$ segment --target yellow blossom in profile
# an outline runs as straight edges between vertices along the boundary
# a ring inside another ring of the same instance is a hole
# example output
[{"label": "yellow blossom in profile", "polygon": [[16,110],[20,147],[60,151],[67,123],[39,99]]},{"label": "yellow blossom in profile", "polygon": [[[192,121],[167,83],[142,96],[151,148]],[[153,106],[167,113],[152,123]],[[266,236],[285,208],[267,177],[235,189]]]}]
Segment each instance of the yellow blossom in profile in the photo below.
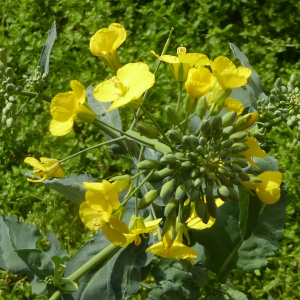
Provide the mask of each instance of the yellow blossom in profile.
[{"label": "yellow blossom in profile", "polygon": [[208,69],[203,67],[199,67],[198,69],[194,68],[189,69],[187,81],[185,83],[186,90],[191,98],[192,99],[200,98],[202,96],[212,89],[216,81],[216,79],[213,75]]},{"label": "yellow blossom in profile", "polygon": [[65,135],[71,131],[73,127],[75,119],[79,120],[76,114],[81,113],[91,116],[91,122],[93,121],[96,115],[93,111],[85,105],[86,97],[85,89],[80,82],[76,80],[72,80],[70,84],[71,84],[72,91],[64,93],[59,93],[52,99],[50,107],[50,112],[53,118],[50,124],[50,131],[52,135],[57,136],[61,136]]},{"label": "yellow blossom in profile", "polygon": [[125,105],[134,108],[139,108],[142,102],[142,95],[145,91],[153,86],[155,81],[155,76],[149,71],[149,67],[145,64],[140,62],[138,63],[130,63],[119,69],[116,76],[97,85],[94,91],[94,97],[101,102],[113,102],[110,108],[108,111],[112,110]]},{"label": "yellow blossom in profile", "polygon": [[161,241],[153,245],[146,249],[146,252],[150,251],[154,254],[165,258],[187,259],[192,262],[192,258],[195,258],[199,255],[196,251],[182,243],[183,229],[184,224],[180,224],[178,230],[178,232],[175,239],[173,241],[171,237],[172,235],[171,229],[170,227],[164,235]]},{"label": "yellow blossom in profile", "polygon": [[239,100],[231,98],[227,98],[224,103],[224,107],[228,112],[233,111],[234,111],[239,115],[243,112],[244,108],[244,106]]},{"label": "yellow blossom in profile", "polygon": [[177,47],[177,56],[165,55],[160,56],[153,51],[150,52],[157,57],[161,61],[168,63],[173,76],[176,82],[184,82],[187,80],[188,74],[189,69],[195,66],[197,68],[204,66],[209,64],[209,60],[207,56],[203,54],[197,53],[186,53],[186,47]]},{"label": "yellow blossom in profile", "polygon": [[[210,216],[210,218],[207,224],[205,224],[197,214],[195,208],[194,203],[191,204],[192,209],[190,218],[186,221],[186,225],[190,228],[199,230],[203,230],[204,229],[209,228],[215,223],[216,219]],[[217,207],[219,207],[224,204],[224,200],[223,202],[220,198],[216,198],[215,200]],[[205,198],[204,201],[206,202]]]},{"label": "yellow blossom in profile", "polygon": [[[254,190],[256,193],[259,199],[264,203],[269,204],[273,204],[277,202],[279,200],[280,196],[280,186],[282,182],[282,175],[280,172],[270,171],[266,171],[261,174],[257,176],[256,177],[257,179],[261,180],[261,182],[257,183],[249,181],[243,181],[243,185],[250,189]],[[254,175],[250,175],[251,177],[255,177],[255,176]]]},{"label": "yellow blossom in profile", "polygon": [[43,179],[36,180],[28,178],[27,179],[28,181],[33,182],[43,182],[52,176],[57,178],[64,177],[65,175],[63,170],[61,169],[59,161],[57,159],[53,159],[42,157],[40,159],[40,163],[37,159],[30,157],[26,157],[24,161],[26,163],[30,165],[35,168],[32,178],[36,176],[40,176],[44,175]]},{"label": "yellow blossom in profile", "polygon": [[214,75],[216,77],[219,84],[224,90],[228,88],[230,89],[240,87],[246,84],[247,83],[247,79],[251,76],[252,72],[249,68],[243,67],[241,66],[237,68],[236,67],[232,61],[226,57],[222,56],[216,58],[212,63],[211,61],[211,68]]},{"label": "yellow blossom in profile", "polygon": [[106,65],[110,67],[113,71],[117,71],[121,67],[121,63],[118,55],[116,49],[125,41],[126,37],[126,31],[124,27],[120,24],[116,23],[112,23],[108,28],[103,28],[99,30],[91,37],[89,46],[92,53],[94,55],[102,58]]}]

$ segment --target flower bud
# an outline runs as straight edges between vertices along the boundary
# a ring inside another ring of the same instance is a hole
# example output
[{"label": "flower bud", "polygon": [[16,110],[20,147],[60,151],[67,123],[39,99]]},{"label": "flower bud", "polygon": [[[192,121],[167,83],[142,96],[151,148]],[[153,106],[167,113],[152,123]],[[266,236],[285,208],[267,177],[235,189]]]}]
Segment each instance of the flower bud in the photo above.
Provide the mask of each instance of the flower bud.
[{"label": "flower bud", "polygon": [[176,152],[175,155],[177,159],[184,158],[185,158],[185,155],[184,154],[180,152]]},{"label": "flower bud", "polygon": [[183,135],[182,143],[185,147],[192,148],[193,146],[193,140],[190,136],[186,135],[184,137]]},{"label": "flower bud", "polygon": [[0,59],[3,64],[6,64],[7,62],[7,57],[5,51],[2,49],[0,49]]},{"label": "flower bud", "polygon": [[176,160],[176,156],[172,154],[166,154],[160,159],[160,163],[162,164],[169,165],[175,162]]},{"label": "flower bud", "polygon": [[170,195],[174,190],[174,180],[171,180],[167,182],[162,186],[160,193],[160,197],[163,199],[164,199]]},{"label": "flower bud", "polygon": [[164,212],[164,216],[167,217],[173,213],[176,209],[178,205],[178,201],[173,197],[174,198],[171,198],[165,207]]},{"label": "flower bud", "polygon": [[229,138],[235,142],[237,142],[241,141],[245,139],[247,135],[247,133],[243,131],[239,131],[231,135],[230,136]]},{"label": "flower bud", "polygon": [[297,82],[297,78],[296,74],[292,74],[290,78],[290,82],[291,84],[295,84]]},{"label": "flower bud", "polygon": [[7,115],[9,113],[10,109],[6,107],[2,110],[3,115]]},{"label": "flower bud", "polygon": [[194,180],[190,178],[186,181],[185,180],[185,185],[187,190],[191,190],[194,186]]},{"label": "flower bud", "polygon": [[227,139],[233,132],[233,126],[227,126],[229,127],[225,127],[223,130],[223,134],[222,137],[223,139]]},{"label": "flower bud", "polygon": [[184,223],[183,224],[187,221],[190,216],[191,212],[191,208],[190,205],[186,205],[182,207],[180,217],[180,223]]},{"label": "flower bud", "polygon": [[206,167],[202,166],[199,168],[200,173],[202,174],[206,173],[206,169],[207,171]]},{"label": "flower bud", "polygon": [[226,113],[222,118],[222,127],[227,127],[233,124],[235,121],[237,117],[237,113],[233,111]]},{"label": "flower bud", "polygon": [[131,182],[131,178],[130,175],[124,175],[120,176],[116,176],[110,179],[110,181],[114,181],[112,185],[117,189],[118,194],[120,194],[127,190],[130,186]]},{"label": "flower bud", "polygon": [[203,179],[201,178],[197,178],[194,183],[194,187],[200,187],[202,185]]},{"label": "flower bud", "polygon": [[192,170],[190,177],[191,175],[191,178],[195,179],[199,177],[200,176],[200,172],[199,169],[193,169],[193,172]]},{"label": "flower bud", "polygon": [[175,170],[167,168],[165,168],[163,169],[155,172],[150,176],[149,181],[158,182],[162,181],[165,178],[171,176],[175,173]]},{"label": "flower bud", "polygon": [[174,125],[176,125],[180,124],[181,120],[178,114],[174,108],[170,106],[166,106],[165,110],[168,118],[170,122]]},{"label": "flower bud", "polygon": [[229,197],[229,192],[228,188],[224,185],[223,185],[219,187],[218,188],[218,194],[220,198],[224,201],[227,201]]},{"label": "flower bud", "polygon": [[144,160],[140,162],[139,162],[137,166],[139,169],[150,170],[158,168],[159,165],[157,161],[155,160]]},{"label": "flower bud", "polygon": [[229,193],[229,199],[231,199],[231,200],[236,202],[240,201],[239,193],[233,188],[232,187],[228,187]]},{"label": "flower bud", "polygon": [[242,172],[242,168],[237,164],[232,164],[230,167],[233,172],[238,173]]},{"label": "flower bud", "polygon": [[193,146],[196,147],[198,146],[199,142],[198,138],[196,136],[192,135],[190,135],[191,138],[193,142]]},{"label": "flower bud", "polygon": [[8,100],[10,102],[15,102],[17,100],[12,96],[10,96]]},{"label": "flower bud", "polygon": [[14,119],[13,118],[9,118],[8,120],[7,118],[6,124],[8,128],[9,128],[13,127]]},{"label": "flower bud", "polygon": [[140,201],[138,207],[139,210],[147,207],[153,203],[153,202],[158,196],[157,190],[151,190],[143,196]]},{"label": "flower bud", "polygon": [[210,172],[207,172],[207,178],[206,176],[207,180],[207,184],[213,186],[215,181],[214,175]]},{"label": "flower bud", "polygon": [[186,162],[181,163],[181,166],[182,168],[187,170],[188,169],[192,168],[194,165],[193,163],[189,161],[184,161]]},{"label": "flower bud", "polygon": [[206,132],[210,130],[211,126],[209,120],[202,120],[200,124],[200,128],[201,132]]},{"label": "flower bud", "polygon": [[194,152],[189,152],[191,153],[187,153],[186,156],[189,160],[194,161],[196,161],[198,157],[198,155]]},{"label": "flower bud", "polygon": [[140,123],[138,123],[136,127],[141,136],[144,136],[150,139],[156,139],[158,134],[156,130],[151,126],[146,124]]},{"label": "flower bud", "polygon": [[194,187],[191,191],[190,195],[190,199],[193,203],[194,202],[198,199],[200,198],[200,191],[198,187]]},{"label": "flower bud", "polygon": [[279,101],[279,100],[275,95],[271,94],[269,97],[269,102],[271,103],[275,103]]},{"label": "flower bud", "polygon": [[180,133],[176,130],[172,129],[174,130],[169,130],[166,135],[167,135],[172,142],[176,143],[180,143],[182,141],[182,137],[181,133]]},{"label": "flower bud", "polygon": [[238,186],[241,186],[242,184],[242,179],[240,177],[236,176],[236,177],[230,179],[230,181],[234,184]]},{"label": "flower bud", "polygon": [[228,185],[229,181],[225,174],[218,174],[218,176],[217,174],[218,178],[223,185]]},{"label": "flower bud", "polygon": [[[195,210],[199,218],[201,218],[204,223],[203,218],[205,214],[206,206],[204,202],[202,197],[198,198],[195,202]],[[208,221],[207,219],[207,221],[206,224]]]},{"label": "flower bud", "polygon": [[238,131],[242,131],[252,125],[256,121],[258,117],[258,113],[250,113],[240,118],[233,126],[235,132]]},{"label": "flower bud", "polygon": [[250,180],[250,176],[246,173],[243,171],[241,172],[239,172],[238,175],[241,179],[243,181],[249,181]]},{"label": "flower bud", "polygon": [[14,84],[10,83],[8,84],[7,84],[5,88],[6,88],[6,91],[10,94],[14,94],[16,92],[16,88]]},{"label": "flower bud", "polygon": [[177,171],[181,166],[181,162],[179,161],[175,161],[175,162],[168,166],[168,168],[172,169]]},{"label": "flower bud", "polygon": [[175,193],[175,199],[178,201],[184,200],[182,199],[185,197],[186,193],[186,189],[184,184],[182,184],[178,186]]},{"label": "flower bud", "polygon": [[1,121],[2,125],[6,125],[7,117],[6,115],[3,115]]},{"label": "flower bud", "polygon": [[9,67],[7,68],[6,69],[6,74],[9,75],[7,76],[11,78],[15,75],[13,69]]},{"label": "flower bud", "polygon": [[220,150],[221,150],[222,146],[222,143],[220,142],[216,142],[213,147],[214,151],[216,151],[216,152]]},{"label": "flower bud", "polygon": [[287,89],[284,85],[283,87],[282,85],[281,90],[283,93],[287,93],[288,90]]},{"label": "flower bud", "polygon": [[202,119],[205,115],[207,110],[207,103],[206,98],[205,96],[201,96],[199,100],[196,108],[196,112],[198,116]]},{"label": "flower bud", "polygon": [[213,116],[210,121],[211,126],[213,131],[215,131],[221,128],[222,124],[222,119],[220,115],[215,115],[217,116]]},{"label": "flower bud", "polygon": [[234,141],[230,139],[227,140],[226,139],[223,143],[222,141],[222,148],[225,149],[230,148],[234,143]]},{"label": "flower bud", "polygon": [[220,140],[222,138],[223,134],[223,130],[222,129],[218,129],[220,130],[215,131],[213,135],[213,140],[216,141]]},{"label": "flower bud", "polygon": [[275,82],[275,86],[278,87],[280,87],[282,85],[282,81],[281,78],[277,78]]},{"label": "flower bud", "polygon": [[239,158],[235,159],[233,162],[234,164],[238,164],[240,167],[244,168],[248,166],[248,163],[245,159]]},{"label": "flower bud", "polygon": [[231,148],[231,152],[234,154],[236,154],[240,152],[243,152],[249,149],[248,145],[244,143],[234,143]]}]

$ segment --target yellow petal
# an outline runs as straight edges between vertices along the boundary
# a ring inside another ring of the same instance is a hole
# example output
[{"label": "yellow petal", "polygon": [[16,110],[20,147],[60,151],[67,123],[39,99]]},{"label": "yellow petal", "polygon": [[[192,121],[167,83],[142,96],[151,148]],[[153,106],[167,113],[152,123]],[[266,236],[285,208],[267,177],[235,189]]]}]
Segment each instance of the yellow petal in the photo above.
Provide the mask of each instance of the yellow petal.
[{"label": "yellow petal", "polygon": [[159,59],[164,62],[173,64],[175,63],[179,63],[179,60],[177,56],[165,55],[160,56],[153,51],[150,52]]},{"label": "yellow petal", "polygon": [[[225,74],[221,74],[222,81],[219,83],[222,85],[221,82],[225,85],[226,88],[235,88],[240,87],[246,84],[247,82],[247,78],[241,75],[239,75],[235,73],[223,73]],[[216,77],[218,78],[217,75]]]},{"label": "yellow petal", "polygon": [[259,157],[259,158],[263,158],[267,156],[266,152],[260,148],[260,147],[256,139],[252,137],[247,137],[247,141],[245,143],[248,145],[249,149],[244,152],[246,152],[252,156]]},{"label": "yellow petal", "polygon": [[236,70],[236,68],[234,64],[231,60],[226,57],[222,56],[220,56],[215,59],[211,65],[212,70],[215,76],[216,76],[215,73],[221,73],[224,71],[228,72],[229,73],[234,73]]},{"label": "yellow petal", "polygon": [[237,112],[237,115],[239,115],[243,112],[244,108],[243,104],[239,101],[235,99],[229,98],[225,100],[225,108],[228,112],[233,111]]},{"label": "yellow petal", "polygon": [[210,228],[215,222],[217,220],[211,217],[210,218],[207,224],[203,223],[201,219],[198,217],[197,217],[187,223],[187,226],[194,229],[202,230],[208,228]]},{"label": "yellow petal", "polygon": [[94,96],[98,101],[103,102],[111,102],[115,101],[120,98],[119,93],[120,91],[114,85],[111,78],[97,85],[94,91]]},{"label": "yellow petal", "polygon": [[64,93],[60,93],[58,94],[52,99],[50,107],[50,112],[53,118],[54,119],[59,122],[66,122],[70,120],[75,118],[75,113],[78,109],[79,105],[78,100],[74,94],[74,92],[68,92]]},{"label": "yellow petal", "polygon": [[49,129],[52,135],[55,136],[61,136],[65,135],[71,131],[73,127],[74,123],[73,119],[71,119],[65,122],[59,122],[54,119],[52,119]]},{"label": "yellow petal", "polygon": [[198,257],[198,253],[196,251],[189,247],[183,244],[178,242],[175,240],[172,246],[169,250],[169,254],[168,252],[169,257],[180,259],[194,258]]},{"label": "yellow petal", "polygon": [[30,157],[26,157],[24,161],[26,163],[30,165],[36,169],[38,170],[42,170],[44,171],[46,170],[45,166],[42,165],[37,159]]},{"label": "yellow petal", "polygon": [[78,103],[81,105],[85,102],[86,98],[85,88],[84,87],[80,82],[76,80],[72,80],[70,84],[72,89],[74,93],[74,94],[78,100]]},{"label": "yellow petal", "polygon": [[244,67],[241,66],[237,68],[236,73],[239,75],[243,76],[248,79],[251,75],[252,73],[251,69]]},{"label": "yellow petal", "polygon": [[58,178],[65,177],[65,175],[64,171],[60,168],[53,174],[53,176]]},{"label": "yellow petal", "polygon": [[196,65],[198,67],[202,66],[207,65],[209,64],[209,60],[207,56],[203,54],[195,53],[186,53],[188,54],[184,54],[179,57],[179,62],[189,64],[190,66],[194,66]]},{"label": "yellow petal", "polygon": [[79,214],[82,221],[87,227],[93,230],[98,230],[105,222],[105,221],[101,212],[98,212],[94,210],[89,206],[87,202],[82,202],[79,208]]},{"label": "yellow petal", "polygon": [[154,254],[162,257],[166,257],[168,258],[167,254],[167,249],[165,249],[163,242],[159,242],[155,244],[146,249],[146,252],[150,251]]},{"label": "yellow petal", "polygon": [[161,218],[156,220],[145,222],[145,227],[143,228],[136,228],[131,230],[132,233],[136,235],[144,233],[148,233],[155,229],[158,225],[162,219]]}]

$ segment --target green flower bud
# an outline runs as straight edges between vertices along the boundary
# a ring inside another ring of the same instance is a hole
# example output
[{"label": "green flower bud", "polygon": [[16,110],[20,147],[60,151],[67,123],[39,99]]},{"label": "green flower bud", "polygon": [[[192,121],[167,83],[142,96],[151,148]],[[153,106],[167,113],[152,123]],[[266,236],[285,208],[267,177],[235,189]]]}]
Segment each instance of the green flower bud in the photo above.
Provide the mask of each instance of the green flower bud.
[{"label": "green flower bud", "polygon": [[267,109],[272,112],[275,112],[276,111],[276,107],[274,106],[268,106]]},{"label": "green flower bud", "polygon": [[176,160],[176,156],[172,154],[166,154],[160,159],[160,163],[163,164],[169,165],[175,162]]},{"label": "green flower bud", "polygon": [[176,170],[177,171],[181,166],[181,162],[179,161],[175,161],[175,162],[168,166],[168,168],[173,169],[171,170]]},{"label": "green flower bud", "polygon": [[226,176],[231,178],[231,179],[236,177],[235,173],[230,170],[225,170],[225,174]]},{"label": "green flower bud", "polygon": [[294,87],[292,83],[290,82],[288,82],[287,87],[289,90],[291,87],[292,91]]},{"label": "green flower bud", "polygon": [[14,127],[13,126],[14,121],[13,118],[9,118],[8,120],[7,118],[6,124],[8,128]]},{"label": "green flower bud", "polygon": [[280,101],[280,105],[285,105],[285,101]]},{"label": "green flower bud", "polygon": [[216,141],[220,140],[222,138],[223,134],[223,130],[221,129],[220,129],[216,131],[215,132],[213,135],[213,140]]},{"label": "green flower bud", "polygon": [[17,86],[16,88],[16,92],[19,93],[23,90],[23,87],[21,86]]},{"label": "green flower bud", "polygon": [[255,177],[250,177],[250,180],[249,181],[253,183],[261,183],[263,182],[259,179]]},{"label": "green flower bud", "polygon": [[221,150],[222,147],[222,143],[220,142],[216,142],[213,147],[214,151],[218,151]]},{"label": "green flower bud", "polygon": [[6,69],[6,73],[9,77],[13,77],[15,75],[13,69],[9,67],[7,68]]},{"label": "green flower bud", "polygon": [[207,139],[203,137],[200,137],[199,140],[199,145],[204,147],[204,145],[205,147],[207,143]]},{"label": "green flower bud", "polygon": [[158,134],[156,130],[151,126],[146,124],[140,123],[138,123],[136,127],[141,136],[144,136],[151,139],[156,139]]},{"label": "green flower bud", "polygon": [[10,96],[8,100],[10,102],[15,102],[17,100],[12,96]]},{"label": "green flower bud", "polygon": [[84,112],[79,112],[75,114],[77,115],[76,116],[82,121],[89,123],[93,123],[95,121],[96,115],[97,114],[90,112],[92,113]]},{"label": "green flower bud", "polygon": [[180,159],[181,158],[185,158],[185,155],[184,154],[180,152],[176,152],[175,154],[176,158]]},{"label": "green flower bud", "polygon": [[184,161],[186,162],[181,163],[181,167],[184,169],[189,169],[193,167],[195,165],[193,163],[189,161]]},{"label": "green flower bud", "polygon": [[191,213],[191,209],[190,205],[186,205],[182,207],[181,212],[180,219],[180,223],[184,224],[189,218]]},{"label": "green flower bud", "polygon": [[178,114],[174,108],[170,106],[166,106],[165,110],[168,118],[170,122],[174,125],[176,125],[180,124],[181,120]]},{"label": "green flower bud", "polygon": [[196,149],[198,153],[203,154],[205,151],[205,149],[203,148],[204,147],[199,145]]},{"label": "green flower bud", "polygon": [[236,202],[240,201],[239,193],[237,192],[236,191],[234,188],[230,187],[228,187],[229,193],[229,199],[230,199]]},{"label": "green flower bud", "polygon": [[182,199],[185,197],[186,193],[186,188],[184,184],[182,184],[178,186],[175,193],[175,199],[178,201],[184,200]]},{"label": "green flower bud", "polygon": [[282,82],[281,78],[277,78],[275,82],[275,86],[278,87],[282,86]]},{"label": "green flower bud", "polygon": [[[196,198],[195,205],[195,210],[199,218],[201,218],[204,223],[203,218],[205,214],[206,206],[204,202],[202,197],[201,197],[197,199]],[[208,219],[206,223],[209,221],[209,216]]]},{"label": "green flower bud", "polygon": [[2,49],[0,49],[0,59],[3,64],[6,64],[7,62],[7,57],[5,51]]},{"label": "green flower bud", "polygon": [[194,183],[194,187],[200,187],[202,185],[203,179],[201,178],[197,178]]},{"label": "green flower bud", "polygon": [[249,149],[248,145],[244,143],[234,143],[231,148],[231,152],[234,154],[235,154],[245,151]]},{"label": "green flower bud", "polygon": [[207,103],[206,98],[205,96],[201,96],[199,100],[196,108],[196,112],[198,116],[202,119],[205,115],[207,110]]},{"label": "green flower bud", "polygon": [[198,138],[196,136],[192,135],[190,135],[191,138],[193,142],[194,147],[197,147],[199,143]]},{"label": "green flower bud", "polygon": [[233,126],[227,126],[229,127],[225,127],[223,130],[223,132],[222,139],[224,140],[228,138],[233,132]]},{"label": "green flower bud", "polygon": [[271,103],[275,103],[279,101],[279,100],[275,95],[271,94],[269,97],[269,102]]},{"label": "green flower bud", "polygon": [[7,115],[8,114],[10,110],[6,107],[2,110],[3,115]]},{"label": "green flower bud", "polygon": [[152,182],[159,182],[163,180],[165,178],[171,176],[175,173],[175,170],[167,168],[165,168],[163,169],[155,172],[150,176],[149,181]]},{"label": "green flower bud", "polygon": [[235,159],[233,162],[234,164],[238,164],[240,167],[244,168],[248,166],[248,163],[245,159],[239,158]]},{"label": "green flower bud", "polygon": [[162,186],[160,193],[160,197],[163,199],[164,199],[170,195],[171,195],[171,194],[174,190],[174,180],[171,180],[167,182]]},{"label": "green flower bud", "polygon": [[213,188],[209,186],[206,188],[206,202],[208,211],[210,215],[214,218],[218,217],[217,216],[217,207],[215,202],[215,198],[213,194],[208,193],[208,191],[207,189],[208,187],[211,188]]},{"label": "green flower bud", "polygon": [[206,204],[204,208],[205,208],[203,217],[201,218],[203,223],[207,224],[209,222],[210,218],[210,214],[208,210],[207,205]]},{"label": "green flower bud", "polygon": [[283,93],[287,93],[288,90],[287,89],[284,85],[283,87],[282,85],[281,90]]},{"label": "green flower bud", "polygon": [[186,154],[186,158],[190,159],[188,160],[196,161],[198,157],[198,156],[195,152],[191,152]]},{"label": "green flower bud", "polygon": [[202,166],[199,168],[200,173],[202,174],[206,173],[206,169],[207,171],[206,167]]},{"label": "green flower bud", "polygon": [[204,133],[210,130],[211,126],[209,120],[202,120],[200,124],[200,128],[201,132],[205,132]]},{"label": "green flower bud", "polygon": [[3,115],[1,121],[2,125],[6,125],[7,117],[6,115]]},{"label": "green flower bud", "polygon": [[218,156],[223,159],[227,157],[228,157],[229,154],[231,154],[231,150],[230,149],[227,149],[223,150],[219,151],[219,152]]},{"label": "green flower bud", "polygon": [[164,212],[164,216],[167,217],[172,214],[176,210],[178,203],[178,202],[174,197],[172,198],[171,198],[165,207]]},{"label": "green flower bud", "polygon": [[224,160],[223,163],[223,165],[229,167],[231,165],[231,161],[229,160]]},{"label": "green flower bud", "polygon": [[199,177],[200,176],[200,172],[199,169],[195,169],[191,172],[191,176],[190,174],[191,178],[195,179]]},{"label": "green flower bud", "polygon": [[249,181],[250,180],[250,176],[246,173],[243,171],[241,172],[239,172],[238,175],[241,179],[243,181]]},{"label": "green flower bud", "polygon": [[222,118],[222,127],[227,127],[233,124],[235,121],[237,117],[237,113],[233,111],[226,113]]},{"label": "green flower bud", "polygon": [[190,136],[186,135],[185,135],[182,140],[182,144],[186,147],[191,148],[193,147],[193,140]]},{"label": "green flower bud", "polygon": [[140,201],[138,207],[139,211],[141,209],[143,209],[151,205],[153,202],[158,196],[157,190],[151,190],[143,196]]},{"label": "green flower bud", "polygon": [[16,88],[14,84],[10,83],[6,85],[6,91],[10,94],[14,94],[16,92]]},{"label": "green flower bud", "polygon": [[233,172],[238,173],[242,172],[242,168],[237,164],[235,164],[233,163],[230,167]]},{"label": "green flower bud", "polygon": [[193,189],[191,191],[190,195],[190,199],[193,203],[194,202],[198,199],[200,198],[200,191],[198,187],[193,187]]},{"label": "green flower bud", "polygon": [[185,185],[187,190],[191,190],[194,186],[194,180],[190,178],[189,179],[185,181]]},{"label": "green flower bud", "polygon": [[229,192],[228,188],[224,185],[223,185],[219,187],[218,188],[218,194],[220,198],[224,201],[227,201],[229,197]]},{"label": "green flower bud", "polygon": [[277,110],[274,112],[274,116],[277,117],[281,116],[281,111]]},{"label": "green flower bud", "polygon": [[210,172],[207,172],[206,179],[207,177],[207,184],[213,186],[215,181],[214,175]]},{"label": "green flower bud", "polygon": [[232,147],[232,146],[234,143],[234,141],[230,139],[227,140],[223,142],[222,143],[222,148],[225,149]]},{"label": "green flower bud", "polygon": [[252,117],[251,114],[248,114],[242,117],[234,124],[233,125],[234,132],[240,131],[245,129],[246,127],[247,129],[247,124],[251,118]]},{"label": "green flower bud", "polygon": [[215,131],[221,128],[223,121],[220,115],[215,115],[217,116],[213,116],[210,121],[210,122],[212,129],[213,130]]},{"label": "green flower bud", "polygon": [[217,176],[220,181],[222,184],[223,185],[228,185],[229,183],[229,179],[227,178],[225,174],[218,174]]},{"label": "green flower bud", "polygon": [[238,186],[241,186],[242,184],[242,179],[240,177],[236,176],[235,178],[231,178],[230,181],[234,184]]},{"label": "green flower bud", "polygon": [[182,141],[182,137],[181,133],[180,133],[176,130],[169,130],[166,135],[167,135],[170,140],[175,143],[180,143]]},{"label": "green flower bud", "polygon": [[150,170],[158,168],[158,164],[159,165],[157,161],[155,160],[144,160],[140,162],[139,162],[137,166],[139,169]]},{"label": "green flower bud", "polygon": [[296,140],[295,138],[293,141],[293,146],[297,146],[298,142],[297,138]]}]

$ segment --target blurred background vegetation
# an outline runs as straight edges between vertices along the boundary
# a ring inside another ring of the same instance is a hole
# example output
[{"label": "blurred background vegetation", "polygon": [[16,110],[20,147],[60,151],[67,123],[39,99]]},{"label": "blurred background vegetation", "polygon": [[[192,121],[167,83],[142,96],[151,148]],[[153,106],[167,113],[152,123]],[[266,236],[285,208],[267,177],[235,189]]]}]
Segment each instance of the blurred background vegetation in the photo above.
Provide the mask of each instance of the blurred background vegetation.
[{"label": "blurred background vegetation", "polygon": [[[178,46],[183,45],[191,52],[205,53],[212,59],[223,54],[235,61],[228,44],[233,43],[245,53],[253,67],[260,76],[267,96],[277,77],[281,77],[285,84],[293,72],[299,76],[300,43],[298,26],[300,19],[300,1],[268,0],[235,0],[229,1],[219,0],[175,1],[164,0],[144,1],[121,0],[117,1],[89,0],[82,1],[52,0],[7,0],[0,3],[0,47],[4,48],[9,57],[9,65],[16,73],[16,82],[25,86],[23,75],[32,75],[38,63],[38,59],[52,22],[56,21],[58,36],[51,55],[50,74],[46,92],[50,96],[70,90],[69,80],[76,79],[86,86],[93,85],[112,76],[112,72],[97,58],[89,52],[89,39],[99,28],[108,27],[111,22],[120,22],[127,30],[128,37],[118,51],[123,64],[140,61],[147,63],[154,72],[156,60],[149,51],[161,52],[171,27],[175,28],[168,54],[175,54]],[[90,126],[78,122],[70,135],[59,138],[51,136],[48,129],[51,118],[48,102],[29,102],[12,129],[2,127],[0,131],[0,213],[4,215],[16,215],[19,219],[35,225],[44,232],[51,229],[72,255],[93,233],[85,229],[78,217],[78,208],[68,200],[53,191],[36,184],[28,183],[22,174],[32,169],[23,163],[25,157],[54,157],[60,159],[104,140],[102,134]],[[271,258],[267,267],[252,274],[243,275],[239,270],[234,271],[230,279],[234,286],[247,295],[249,299],[269,299],[299,299],[300,230],[298,221],[300,211],[298,178],[300,173],[299,160],[300,150],[291,146],[292,135],[288,128],[280,125],[269,134],[266,147],[279,161],[279,165],[289,189],[290,199],[285,233],[275,257]],[[100,180],[116,173],[129,172],[130,166],[108,153],[108,148],[104,147],[75,158],[63,165],[67,175],[86,172]],[[157,77],[157,82],[151,93],[146,106],[164,127],[163,109],[165,105],[176,101],[177,87],[164,64]],[[0,299],[34,299],[26,279],[3,271],[0,274]],[[124,108],[121,112],[124,127],[129,128],[130,116]],[[0,102],[1,110],[6,104]]]}]

